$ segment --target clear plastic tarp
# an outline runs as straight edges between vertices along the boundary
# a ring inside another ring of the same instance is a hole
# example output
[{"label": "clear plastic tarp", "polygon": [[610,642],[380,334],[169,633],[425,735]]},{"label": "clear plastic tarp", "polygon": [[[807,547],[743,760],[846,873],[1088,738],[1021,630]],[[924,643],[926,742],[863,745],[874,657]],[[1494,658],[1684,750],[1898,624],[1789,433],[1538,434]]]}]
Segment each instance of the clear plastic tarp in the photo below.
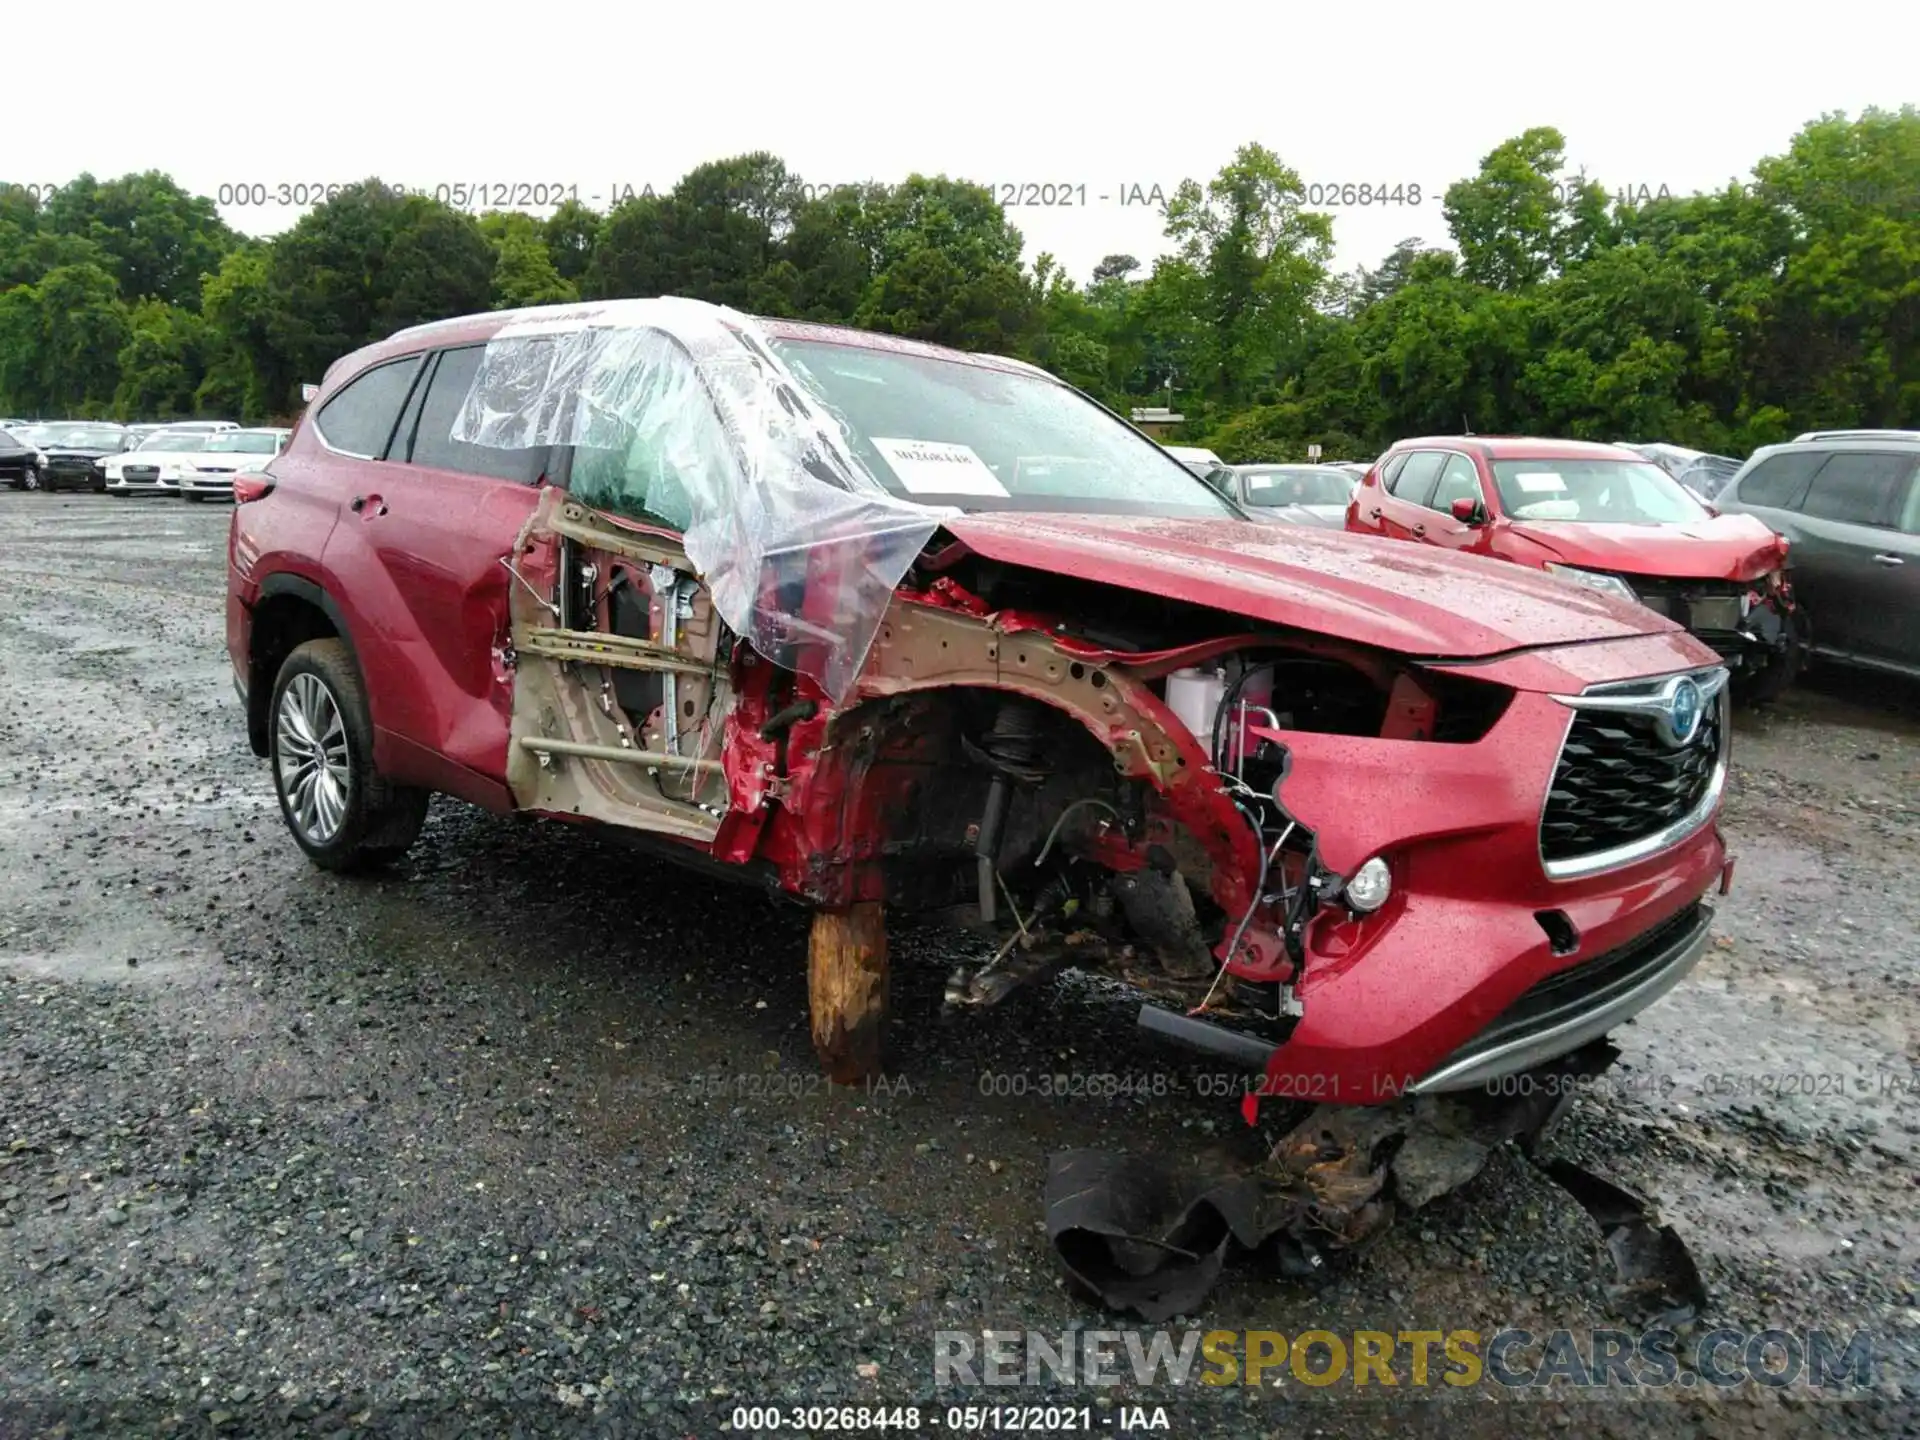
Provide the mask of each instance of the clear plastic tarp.
[{"label": "clear plastic tarp", "polygon": [[814,678],[836,703],[844,698],[859,674],[896,586],[940,525],[960,512],[897,499],[858,461],[836,421],[781,362],[752,318],[706,302],[664,297],[522,311],[489,341],[449,438],[496,449],[573,446],[568,493],[588,506],[667,526],[681,533],[687,554],[723,620],[768,660]]}]

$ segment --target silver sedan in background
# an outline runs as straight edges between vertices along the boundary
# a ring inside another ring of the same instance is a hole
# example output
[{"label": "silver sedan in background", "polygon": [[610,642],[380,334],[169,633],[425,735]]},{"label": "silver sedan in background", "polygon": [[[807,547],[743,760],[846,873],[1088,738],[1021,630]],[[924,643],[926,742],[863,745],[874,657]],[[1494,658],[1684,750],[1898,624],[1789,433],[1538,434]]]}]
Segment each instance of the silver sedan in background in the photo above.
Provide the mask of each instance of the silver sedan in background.
[{"label": "silver sedan in background", "polygon": [[1253,518],[1271,523],[1305,525],[1319,528],[1344,529],[1347,505],[1360,478],[1342,464],[1253,464],[1225,467],[1209,476],[1209,481],[1242,506]]}]

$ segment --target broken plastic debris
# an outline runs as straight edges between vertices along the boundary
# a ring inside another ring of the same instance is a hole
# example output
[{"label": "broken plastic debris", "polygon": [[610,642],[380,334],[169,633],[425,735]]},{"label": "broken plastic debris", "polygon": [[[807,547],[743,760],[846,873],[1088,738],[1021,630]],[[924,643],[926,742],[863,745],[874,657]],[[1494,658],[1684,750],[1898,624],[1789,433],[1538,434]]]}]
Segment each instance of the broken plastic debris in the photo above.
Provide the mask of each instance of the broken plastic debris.
[{"label": "broken plastic debris", "polygon": [[1498,1147],[1515,1140],[1543,1174],[1563,1187],[1598,1222],[1620,1279],[1615,1300],[1675,1329],[1697,1316],[1708,1302],[1700,1274],[1677,1231],[1657,1223],[1644,1201],[1570,1161],[1538,1157],[1533,1148],[1564,1112],[1573,1090],[1542,1077],[1600,1073],[1619,1052],[1602,1040],[1538,1073],[1538,1094],[1420,1097],[1377,1107],[1316,1106],[1273,1146],[1269,1164],[1237,1174],[1191,1172],[1142,1157],[1076,1149],[1052,1156],[1046,1191],[1046,1229],[1057,1260],[1077,1289],[1117,1311],[1132,1310],[1151,1323],[1194,1312],[1236,1251],[1256,1255],[1285,1277],[1324,1277],[1334,1254],[1355,1252],[1385,1232],[1397,1211],[1415,1211],[1472,1180]]}]

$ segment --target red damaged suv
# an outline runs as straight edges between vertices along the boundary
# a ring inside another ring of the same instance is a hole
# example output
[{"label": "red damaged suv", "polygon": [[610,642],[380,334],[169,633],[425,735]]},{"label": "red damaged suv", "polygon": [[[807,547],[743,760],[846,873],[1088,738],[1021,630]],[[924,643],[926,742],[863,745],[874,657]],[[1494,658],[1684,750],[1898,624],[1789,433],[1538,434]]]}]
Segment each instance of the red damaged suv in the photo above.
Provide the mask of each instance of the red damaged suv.
[{"label": "red damaged suv", "polygon": [[1763,701],[1785,689],[1800,666],[1804,638],[1786,573],[1787,542],[1753,516],[1719,514],[1654,464],[1624,447],[1563,440],[1473,436],[1401,440],[1379,457],[1348,503],[1347,529],[1519,562],[1584,587],[1635,600],[1677,621],[1722,657],[1741,696]]},{"label": "red damaged suv", "polygon": [[489,808],[620,828],[663,854],[770,885],[814,909],[809,972],[814,1045],[836,1079],[875,1073],[888,1004],[887,911],[933,908],[983,933],[982,964],[951,978],[949,1004],[983,1005],[1062,966],[1104,967],[1138,989],[1143,1025],[1266,1073],[1262,1092],[1349,1105],[1485,1086],[1588,1046],[1678,982],[1706,944],[1710,890],[1731,875],[1716,821],[1728,767],[1727,670],[1714,651],[1653,610],[1512,565],[1350,534],[1255,524],[1142,433],[1044,372],[1015,361],[671,299],[474,315],[404,331],[333,364],[282,455],[237,487],[230,539],[229,647],[254,752],[267,759],[292,837],[319,866],[347,871],[394,859],[416,838],[431,791]]}]

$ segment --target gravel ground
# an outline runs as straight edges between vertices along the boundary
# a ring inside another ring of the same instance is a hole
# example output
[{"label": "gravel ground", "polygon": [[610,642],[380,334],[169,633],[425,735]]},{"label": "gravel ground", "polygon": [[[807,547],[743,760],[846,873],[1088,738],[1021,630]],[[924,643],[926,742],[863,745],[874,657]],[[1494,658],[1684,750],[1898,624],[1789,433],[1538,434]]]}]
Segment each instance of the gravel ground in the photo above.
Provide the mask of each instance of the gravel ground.
[{"label": "gravel ground", "polygon": [[[1068,1145],[1254,1156],[1259,1142],[1181,1059],[1140,1040],[1122,1003],[1072,983],[965,1023],[936,1019],[950,955],[933,933],[896,936],[897,1079],[865,1092],[826,1092],[804,1031],[803,917],[761,896],[695,878],[568,827],[506,821],[441,800],[408,861],[383,879],[348,881],[314,871],[284,833],[263,764],[249,754],[223,648],[223,508],[0,493],[0,1382],[0,1434],[721,1434],[735,1404],[919,1404],[927,1431],[951,1402],[1093,1404],[1089,1389],[951,1390],[933,1384],[933,1332],[1118,1327],[1062,1290],[1038,1224],[1047,1154]],[[1128,1406],[1165,1404],[1173,1434],[1893,1434],[1913,1425],[1920,1337],[1920,1068],[1913,864],[1920,820],[1920,690],[1821,676],[1763,716],[1743,716],[1726,828],[1740,864],[1708,958],[1684,986],[1622,1034],[1625,1084],[1581,1100],[1553,1146],[1651,1197],[1692,1246],[1714,1301],[1706,1326],[1872,1333],[1879,1378],[1865,1396],[1694,1386],[1562,1402],[1501,1390],[1316,1387],[1102,1390],[1093,1427],[1116,1433]],[[1210,1297],[1203,1329],[1592,1329],[1621,1325],[1599,1232],[1569,1197],[1516,1157],[1500,1155],[1472,1185],[1396,1226],[1361,1262],[1315,1290],[1235,1272]],[[1067,1068],[1142,1077],[1175,1093],[1069,1100],[983,1093],[983,1076],[1038,1077]]]}]

